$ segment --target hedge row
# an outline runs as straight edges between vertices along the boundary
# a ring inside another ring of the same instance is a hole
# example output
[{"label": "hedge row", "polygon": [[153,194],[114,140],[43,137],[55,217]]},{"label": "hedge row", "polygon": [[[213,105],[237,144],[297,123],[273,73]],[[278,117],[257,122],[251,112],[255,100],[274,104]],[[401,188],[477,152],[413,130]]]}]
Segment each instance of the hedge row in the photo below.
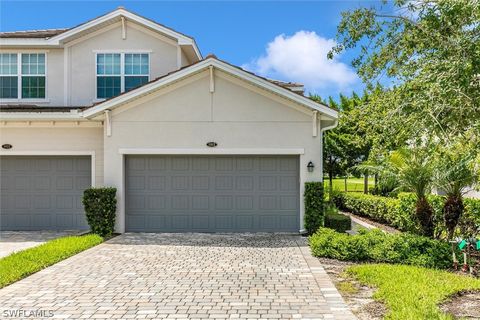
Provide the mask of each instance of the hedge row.
[{"label": "hedge row", "polygon": [[[400,193],[397,198],[392,198],[356,193],[338,193],[333,195],[333,201],[339,209],[353,213],[391,226],[403,231],[419,233],[420,229],[415,214],[415,204],[416,200],[415,195],[408,193]],[[464,214],[459,223],[460,228],[471,228],[480,227],[480,200],[464,198],[465,209]],[[442,213],[442,210],[445,199],[443,196],[432,195],[427,198],[434,211],[434,221],[436,228],[436,235],[441,234],[445,229]],[[467,232],[462,229],[462,233]]]},{"label": "hedge row", "polygon": [[322,257],[348,261],[405,264],[433,268],[439,268],[443,269],[451,266],[451,247],[449,243],[444,241],[434,240],[429,238],[408,233],[389,234],[377,229],[366,231],[361,230],[358,235],[349,235],[345,233],[340,233],[328,228],[321,228],[308,239],[313,256]]},{"label": "hedge row", "polygon": [[305,185],[304,197],[305,211],[305,216],[304,220],[305,228],[308,234],[313,234],[319,227],[323,226],[324,222],[324,189],[323,182],[306,182]]}]

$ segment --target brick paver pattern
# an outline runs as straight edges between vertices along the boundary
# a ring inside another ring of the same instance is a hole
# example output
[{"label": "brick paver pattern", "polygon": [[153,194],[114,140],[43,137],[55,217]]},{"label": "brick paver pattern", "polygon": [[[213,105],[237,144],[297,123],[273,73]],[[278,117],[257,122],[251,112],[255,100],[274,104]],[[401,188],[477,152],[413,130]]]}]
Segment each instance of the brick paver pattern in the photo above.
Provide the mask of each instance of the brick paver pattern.
[{"label": "brick paver pattern", "polygon": [[16,310],[43,312],[53,312],[54,318],[85,319],[255,319],[261,318],[280,319],[355,319],[316,258],[311,257],[305,238],[295,235],[271,234],[132,234],[127,233],[114,238],[105,243],[81,253],[0,290],[0,317]]},{"label": "brick paver pattern", "polygon": [[77,235],[83,233],[82,231],[71,230],[73,231],[0,231],[0,257],[6,256],[18,251],[24,250],[44,243],[47,241],[55,239],[61,237],[73,235]]}]

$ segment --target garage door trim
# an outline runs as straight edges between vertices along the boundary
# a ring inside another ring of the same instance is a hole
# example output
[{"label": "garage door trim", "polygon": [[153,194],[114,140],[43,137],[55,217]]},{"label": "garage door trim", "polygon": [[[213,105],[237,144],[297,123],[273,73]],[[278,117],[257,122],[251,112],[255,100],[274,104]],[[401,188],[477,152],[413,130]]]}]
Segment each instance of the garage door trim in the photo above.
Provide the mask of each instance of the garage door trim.
[{"label": "garage door trim", "polygon": [[[157,156],[164,157],[162,156],[171,157],[180,156],[195,157],[191,159],[193,159],[197,156],[201,157],[209,157],[213,156],[214,158],[226,156],[241,156],[239,157],[248,156],[256,157],[271,156],[275,157],[282,156],[291,157],[295,155],[297,157],[289,159],[296,159],[297,164],[295,165],[297,173],[296,183],[301,185],[302,180],[300,174],[303,155],[293,154],[265,154],[257,155],[249,153],[248,154],[232,155],[231,153],[227,154],[218,155],[206,154],[179,154],[181,155],[168,153],[167,155],[161,154],[162,155],[154,154],[143,154],[134,154],[129,156],[153,156],[153,157]],[[123,232],[133,231],[137,232],[141,230],[133,230],[130,226],[129,230],[127,227],[128,209],[126,208],[127,192],[127,158],[128,154],[123,156],[124,178],[124,187],[122,191],[122,197],[123,199],[122,204],[125,209],[122,219],[124,223],[125,231]],[[296,190],[296,196],[298,203],[299,201],[296,211],[296,221],[301,230],[303,216],[302,213],[302,205],[301,207],[302,199],[301,195],[302,189],[298,184]],[[276,231],[272,230],[272,232],[290,232],[292,231],[282,230],[283,229],[289,229],[286,225],[282,225],[279,219],[276,223],[279,230]],[[226,231],[224,230],[219,230],[217,231],[206,228],[210,230],[198,231],[199,230],[193,232],[224,232]],[[257,230],[252,232],[263,232],[267,231],[270,227],[265,226],[263,227],[258,227],[263,230]],[[163,232],[192,232],[192,231],[183,230],[185,231],[176,230],[172,230],[168,231],[160,231]],[[168,215],[161,215],[166,221],[170,221]],[[174,223],[167,222],[167,229],[169,229],[168,225],[169,225]],[[146,232],[160,232],[158,231],[143,231]],[[264,208],[262,209],[268,210],[268,208]],[[258,229],[256,225],[254,229]],[[295,233],[300,229],[296,229]],[[269,212],[263,212],[265,214]],[[233,232],[231,231],[227,231],[225,232]],[[212,223],[210,223],[211,228]],[[208,159],[210,158],[203,158]],[[175,210],[175,209],[169,208]]]},{"label": "garage door trim", "polygon": [[94,187],[95,185],[95,178],[96,174],[95,167],[95,161],[96,155],[95,151],[13,151],[15,150],[9,151],[4,151],[0,151],[0,156],[91,156],[91,186]]},{"label": "garage door trim", "polygon": [[154,148],[150,149],[146,148],[119,148],[119,154],[126,155],[303,155],[306,151],[302,148],[290,148],[286,149],[278,148],[213,148],[209,149],[191,148],[172,149],[168,148]]}]

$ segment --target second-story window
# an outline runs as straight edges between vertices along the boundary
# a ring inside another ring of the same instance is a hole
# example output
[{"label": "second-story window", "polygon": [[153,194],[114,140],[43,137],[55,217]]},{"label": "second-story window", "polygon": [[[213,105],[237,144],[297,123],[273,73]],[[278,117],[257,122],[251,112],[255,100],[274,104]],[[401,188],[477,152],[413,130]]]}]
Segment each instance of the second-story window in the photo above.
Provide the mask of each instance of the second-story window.
[{"label": "second-story window", "polygon": [[21,68],[22,70],[22,98],[45,98],[45,54],[22,54]]},{"label": "second-story window", "polygon": [[7,99],[18,99],[18,69],[17,54],[3,53],[5,54],[0,54],[0,98]]},{"label": "second-story window", "polygon": [[2,53],[0,56],[0,98],[5,99],[44,99],[46,92],[46,65],[44,53]]},{"label": "second-story window", "polygon": [[144,53],[99,53],[96,57],[97,92],[97,99],[103,99],[113,97],[123,92],[131,90],[149,81],[149,55]]}]

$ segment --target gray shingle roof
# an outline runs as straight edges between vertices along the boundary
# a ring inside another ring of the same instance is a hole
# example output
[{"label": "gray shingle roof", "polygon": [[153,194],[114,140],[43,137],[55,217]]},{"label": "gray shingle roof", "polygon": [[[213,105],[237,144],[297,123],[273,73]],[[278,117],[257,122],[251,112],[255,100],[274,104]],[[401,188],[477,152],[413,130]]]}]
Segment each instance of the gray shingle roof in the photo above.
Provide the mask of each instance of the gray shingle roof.
[{"label": "gray shingle roof", "polygon": [[0,38],[48,38],[52,37],[69,30],[70,29],[47,29],[43,30],[32,30],[20,31],[4,32],[0,32]]}]

